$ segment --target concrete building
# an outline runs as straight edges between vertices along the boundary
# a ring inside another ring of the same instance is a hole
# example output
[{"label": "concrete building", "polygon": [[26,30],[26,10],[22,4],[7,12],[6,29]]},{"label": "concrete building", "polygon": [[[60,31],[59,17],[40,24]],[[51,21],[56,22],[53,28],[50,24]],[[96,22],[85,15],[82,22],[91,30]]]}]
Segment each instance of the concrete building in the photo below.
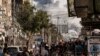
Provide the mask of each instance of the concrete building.
[{"label": "concrete building", "polygon": [[[5,39],[5,36],[10,37],[9,40],[12,44],[15,44],[12,41],[17,42],[13,40],[17,39],[17,38],[15,38],[15,36],[18,37],[17,35],[19,35],[18,33],[19,33],[20,30],[20,28],[17,22],[16,21],[15,15],[17,10],[17,11],[20,4],[22,4],[23,3],[23,1],[26,1],[26,0],[0,0],[0,38],[2,42],[4,41],[5,42],[6,41],[6,43],[8,38],[7,39]],[[31,2],[31,0],[28,0],[29,2]],[[3,38],[2,35],[4,36]],[[9,33],[10,33],[10,34]],[[17,34],[17,35],[16,34]],[[13,39],[14,38],[14,39]],[[0,42],[1,43],[1,42]]]},{"label": "concrete building", "polygon": [[24,3],[24,1],[29,1],[31,5],[32,1],[33,0],[12,0],[11,3],[12,3],[11,8],[12,6],[12,12],[13,22],[16,16],[16,13],[19,9],[20,5]]},{"label": "concrete building", "polygon": [[[87,35],[92,35],[92,32],[94,29],[100,29],[100,20],[99,20],[100,19],[100,1],[99,0],[72,0],[73,1],[73,3],[69,3],[70,2],[70,0],[68,0],[68,5],[73,5],[74,8],[71,8],[71,6],[68,6],[69,10],[69,14],[73,17],[73,12],[75,12],[76,14],[74,14],[74,16],[80,17],[82,20],[81,23],[83,25],[83,28],[82,28],[82,35],[87,36]],[[71,8],[71,9],[70,8]],[[73,11],[72,11],[73,10]]]},{"label": "concrete building", "polygon": [[[1,40],[0,40],[1,42],[2,41],[2,45],[5,41],[6,31],[7,31],[10,26],[11,28],[12,20],[12,15],[11,4],[12,6],[11,0],[0,0],[0,36]],[[1,43],[0,41],[0,45]]]}]

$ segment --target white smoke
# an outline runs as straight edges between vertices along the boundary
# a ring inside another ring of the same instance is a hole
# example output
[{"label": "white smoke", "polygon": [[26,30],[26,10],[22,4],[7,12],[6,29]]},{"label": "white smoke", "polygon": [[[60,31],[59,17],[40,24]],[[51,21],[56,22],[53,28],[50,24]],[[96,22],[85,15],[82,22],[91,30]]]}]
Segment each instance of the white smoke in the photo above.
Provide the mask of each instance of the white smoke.
[{"label": "white smoke", "polygon": [[95,29],[92,31],[96,34],[99,34],[100,33],[100,29]]},{"label": "white smoke", "polygon": [[75,31],[75,34],[77,31],[78,34],[76,35],[79,35],[81,28],[82,27],[80,23],[81,19],[79,18],[70,18],[66,15],[68,15],[67,4],[67,0],[33,0],[33,4],[35,5],[37,9],[41,9],[47,11],[49,15],[50,14],[51,15],[51,19],[52,23],[57,24],[57,19],[59,16],[59,24],[64,24],[62,23],[66,20],[68,22],[69,26],[69,30],[71,30]]}]

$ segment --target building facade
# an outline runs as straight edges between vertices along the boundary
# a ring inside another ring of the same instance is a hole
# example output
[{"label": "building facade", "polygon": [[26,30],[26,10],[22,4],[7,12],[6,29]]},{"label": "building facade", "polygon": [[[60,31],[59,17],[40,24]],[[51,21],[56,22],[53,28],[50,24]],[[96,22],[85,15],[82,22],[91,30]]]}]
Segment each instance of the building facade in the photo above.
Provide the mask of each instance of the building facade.
[{"label": "building facade", "polygon": [[[92,35],[92,32],[94,29],[100,29],[100,1],[99,0],[72,0],[73,1],[73,3],[70,3],[70,0],[68,0],[68,7],[69,9],[68,9],[70,13],[69,14],[73,17],[73,11],[75,13],[74,16],[80,17],[82,19],[81,24],[82,24],[83,28],[82,28],[82,35],[84,35],[84,36],[86,35],[87,36],[87,35]],[[73,8],[72,9],[70,5],[73,5]],[[74,10],[72,11],[72,10]],[[71,8],[71,9],[70,8]]]},{"label": "building facade", "polygon": [[0,20],[0,24],[1,22],[4,26],[4,24],[10,26],[11,26],[12,14],[11,15],[12,12],[11,7],[12,3],[11,5],[11,0],[7,1],[9,0],[0,0],[0,13],[1,11]]},{"label": "building facade", "polygon": [[[18,40],[21,41],[19,40],[23,38],[19,38],[19,33],[21,29],[20,29],[19,25],[16,20],[15,16],[16,14],[16,10],[17,12],[19,7],[22,3],[23,4],[24,1],[25,1],[27,0],[4,0],[0,0],[0,45],[1,44],[5,43],[5,42],[9,42],[10,43],[14,45],[15,43],[16,45],[16,39],[20,39]],[[30,3],[31,1],[32,0],[28,0]],[[3,36],[3,37],[2,38],[2,36]],[[9,40],[10,41],[8,41],[8,40]],[[2,43],[1,42],[3,42],[3,43]],[[10,45],[10,44],[9,43],[9,45]]]},{"label": "building facade", "polygon": [[[11,27],[12,21],[12,16],[11,12],[12,14],[11,5],[12,5],[11,0],[0,0],[0,39],[1,37],[0,42],[1,40],[3,44],[5,41],[5,39],[6,33],[9,27]],[[1,41],[0,43],[1,45]]]}]

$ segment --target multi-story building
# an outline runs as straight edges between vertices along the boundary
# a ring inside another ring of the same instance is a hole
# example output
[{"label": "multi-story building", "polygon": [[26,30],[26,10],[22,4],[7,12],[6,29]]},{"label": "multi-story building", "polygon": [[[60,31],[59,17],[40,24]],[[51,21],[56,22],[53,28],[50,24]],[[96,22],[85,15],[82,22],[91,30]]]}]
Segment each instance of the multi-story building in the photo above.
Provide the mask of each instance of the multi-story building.
[{"label": "multi-story building", "polygon": [[10,26],[11,23],[10,23],[12,19],[12,17],[11,12],[12,14],[11,7],[11,0],[8,1],[4,0],[0,0],[0,13],[1,11],[0,19],[0,23],[4,23]]},{"label": "multi-story building", "polygon": [[[0,0],[0,34],[1,32],[0,37],[3,43],[4,41],[5,43],[5,37],[7,29],[11,26],[12,20],[12,16],[11,12],[12,14],[11,7],[11,0]],[[1,43],[1,42],[0,41],[0,43]]]},{"label": "multi-story building", "polygon": [[[94,29],[100,29],[100,1],[99,0],[71,0],[71,1],[70,0],[68,0],[69,14],[70,16],[77,16],[77,17],[80,17],[82,20],[81,23],[83,25],[83,28],[82,28],[82,35],[92,35],[92,32]],[[72,1],[74,1],[72,2]],[[73,13],[74,12],[74,13]]]},{"label": "multi-story building", "polygon": [[[16,35],[17,34],[18,35],[18,33],[20,29],[18,27],[20,26],[16,27],[15,25],[19,25],[18,24],[15,19],[16,19],[15,16],[17,9],[18,11],[19,5],[23,3],[23,1],[27,1],[25,0],[0,0],[0,35],[3,35],[7,36],[6,37],[10,37],[9,40],[12,40],[10,42],[14,44],[12,41],[13,40],[15,39],[13,39]],[[6,40],[8,39],[5,39],[5,37],[3,37],[1,39],[1,36],[0,37],[1,40],[3,38],[4,43],[5,41]],[[30,2],[32,1],[30,0],[26,0]],[[3,34],[3,33],[4,33],[5,34]],[[10,33],[10,34],[9,35],[9,33]],[[1,43],[1,42],[0,41],[0,43]],[[18,36],[17,36],[17,37],[18,37]]]}]

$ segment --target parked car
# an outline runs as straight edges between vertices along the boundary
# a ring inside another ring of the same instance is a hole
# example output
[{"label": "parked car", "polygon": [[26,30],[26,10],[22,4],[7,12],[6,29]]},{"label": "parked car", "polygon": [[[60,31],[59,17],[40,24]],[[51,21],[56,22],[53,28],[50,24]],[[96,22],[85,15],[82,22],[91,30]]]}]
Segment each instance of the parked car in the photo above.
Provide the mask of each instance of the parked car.
[{"label": "parked car", "polygon": [[19,46],[8,46],[7,50],[11,56],[16,56],[21,54],[23,50],[23,48]]}]

